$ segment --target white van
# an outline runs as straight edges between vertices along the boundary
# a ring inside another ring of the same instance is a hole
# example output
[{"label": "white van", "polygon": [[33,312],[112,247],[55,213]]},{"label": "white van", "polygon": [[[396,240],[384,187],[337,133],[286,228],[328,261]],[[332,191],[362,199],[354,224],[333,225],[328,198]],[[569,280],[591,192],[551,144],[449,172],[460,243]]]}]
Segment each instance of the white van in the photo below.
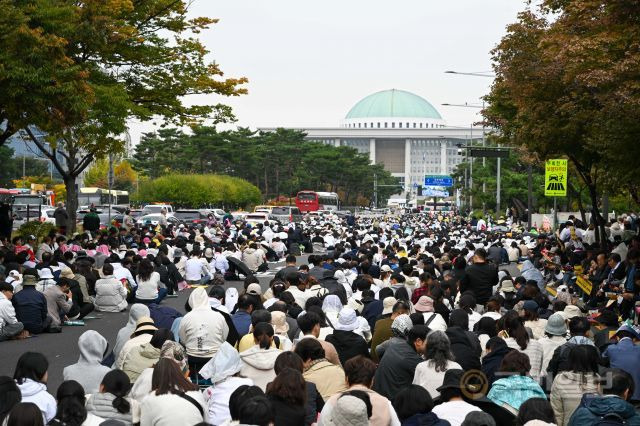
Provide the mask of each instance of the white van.
[{"label": "white van", "polygon": [[164,209],[166,210],[168,215],[172,215],[174,214],[174,210],[172,206],[168,204],[148,204],[142,209],[141,216],[151,214],[160,214],[163,208]]}]

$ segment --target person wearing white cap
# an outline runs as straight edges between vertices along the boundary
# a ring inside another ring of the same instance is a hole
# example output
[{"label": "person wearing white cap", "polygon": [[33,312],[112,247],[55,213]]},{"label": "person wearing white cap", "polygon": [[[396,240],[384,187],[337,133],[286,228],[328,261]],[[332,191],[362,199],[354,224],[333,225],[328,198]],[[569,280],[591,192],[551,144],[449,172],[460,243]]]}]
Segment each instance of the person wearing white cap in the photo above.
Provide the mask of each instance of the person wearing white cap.
[{"label": "person wearing white cap", "polygon": [[44,267],[38,270],[39,281],[36,286],[37,290],[44,293],[45,290],[56,285],[52,271],[49,267]]},{"label": "person wearing white cap", "polygon": [[333,345],[336,349],[341,363],[344,365],[347,360],[359,354],[369,358],[369,348],[364,338],[354,331],[360,326],[355,310],[349,307],[343,307],[339,313],[337,323],[332,334],[327,336],[325,340]]}]

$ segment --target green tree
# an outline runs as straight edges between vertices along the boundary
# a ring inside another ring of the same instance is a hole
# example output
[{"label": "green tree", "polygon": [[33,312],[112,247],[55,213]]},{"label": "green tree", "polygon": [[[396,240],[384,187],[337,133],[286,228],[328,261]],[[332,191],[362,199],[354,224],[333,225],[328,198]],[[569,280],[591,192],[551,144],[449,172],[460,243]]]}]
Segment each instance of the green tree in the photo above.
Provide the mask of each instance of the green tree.
[{"label": "green tree", "polygon": [[518,21],[507,28],[507,34],[493,52],[496,77],[490,93],[486,98],[490,105],[484,112],[488,122],[500,131],[502,142],[524,146],[543,160],[555,157],[568,157],[589,196],[589,206],[599,224],[599,237],[604,235],[604,224],[599,205],[603,190],[624,187],[636,194],[637,179],[633,179],[635,167],[634,160],[640,152],[637,142],[640,132],[640,77],[638,41],[640,37],[640,23],[637,19],[637,3],[632,2],[563,0],[543,0],[539,7],[529,9],[518,16]]},{"label": "green tree", "polygon": [[[114,176],[113,189],[132,191],[137,180],[137,174],[132,168],[128,160],[114,161]],[[108,188],[108,182],[109,162],[105,159],[101,159],[96,161],[86,172],[84,178],[84,185],[89,187]]]},{"label": "green tree", "polygon": [[261,195],[259,189],[245,180],[229,176],[213,175],[184,175],[174,174],[165,176],[152,180],[141,182],[137,198],[140,202],[155,202],[160,201],[172,203],[179,207],[198,208],[213,206],[224,206],[228,208],[245,207],[257,204],[261,201]]},{"label": "green tree", "polygon": [[[201,104],[184,102],[185,97],[198,94],[239,95],[247,91],[239,87],[246,79],[222,78],[222,73],[217,64],[206,59],[208,52],[196,36],[217,20],[203,17],[188,18],[189,1],[179,0],[113,1],[87,0],[80,3],[73,1],[26,0],[19,2],[0,0],[0,9],[9,11],[10,19],[0,20],[0,41],[3,46],[0,75],[0,86],[17,90],[21,97],[9,96],[0,108],[0,121],[4,121],[6,129],[25,128],[29,136],[62,176],[68,195],[69,228],[74,229],[77,203],[75,179],[93,160],[122,152],[123,142],[119,136],[126,130],[125,123],[130,117],[144,120],[159,119],[167,123],[182,125],[207,119],[216,122],[234,120],[230,108],[222,104]],[[38,138],[30,125],[36,126],[47,134],[46,142]],[[32,62],[43,68],[31,76]],[[38,86],[31,96],[31,85]],[[59,162],[56,152],[65,158]]]}]

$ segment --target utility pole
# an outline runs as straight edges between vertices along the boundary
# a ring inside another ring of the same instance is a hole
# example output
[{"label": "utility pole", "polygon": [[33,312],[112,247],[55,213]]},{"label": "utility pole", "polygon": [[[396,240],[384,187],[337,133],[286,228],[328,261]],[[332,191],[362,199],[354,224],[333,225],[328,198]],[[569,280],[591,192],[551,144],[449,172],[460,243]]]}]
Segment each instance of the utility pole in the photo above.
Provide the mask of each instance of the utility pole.
[{"label": "utility pole", "polygon": [[[470,205],[470,212],[474,211],[473,210],[473,156],[471,156],[470,167],[470,179],[469,183],[470,189],[470,201],[469,199]],[[470,129],[470,138],[469,142],[471,147],[473,146],[473,124],[471,124]]]},{"label": "utility pole", "polygon": [[377,209],[378,207],[378,188],[377,175],[378,174],[374,173],[374,208]]},{"label": "utility pole", "polygon": [[111,222],[111,218],[112,196],[112,190],[114,177],[113,162],[113,156],[110,152],[109,157],[109,167],[108,176],[109,196],[109,200],[108,223],[108,227],[110,226]]},{"label": "utility pole", "polygon": [[529,230],[531,229],[532,223],[531,225],[532,211],[532,166],[530,163],[528,166],[528,200],[527,204],[528,212],[528,216],[527,221]]},{"label": "utility pole", "polygon": [[[501,158],[499,155],[497,158],[497,174],[496,179],[497,177],[496,184],[496,217],[498,218],[500,217],[501,209]],[[500,145],[497,146],[500,147]]]}]

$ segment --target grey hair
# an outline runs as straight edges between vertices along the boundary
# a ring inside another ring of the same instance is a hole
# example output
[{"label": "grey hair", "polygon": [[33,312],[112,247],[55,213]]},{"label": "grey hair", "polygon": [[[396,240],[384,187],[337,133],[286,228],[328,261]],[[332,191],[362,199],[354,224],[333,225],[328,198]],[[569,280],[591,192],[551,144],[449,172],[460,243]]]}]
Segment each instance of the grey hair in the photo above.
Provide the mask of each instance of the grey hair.
[{"label": "grey hair", "polygon": [[445,372],[447,368],[447,363],[450,361],[454,361],[454,357],[451,351],[449,338],[447,336],[443,331],[436,330],[428,334],[426,343],[425,356],[425,360],[432,360],[434,363],[436,372]]}]

